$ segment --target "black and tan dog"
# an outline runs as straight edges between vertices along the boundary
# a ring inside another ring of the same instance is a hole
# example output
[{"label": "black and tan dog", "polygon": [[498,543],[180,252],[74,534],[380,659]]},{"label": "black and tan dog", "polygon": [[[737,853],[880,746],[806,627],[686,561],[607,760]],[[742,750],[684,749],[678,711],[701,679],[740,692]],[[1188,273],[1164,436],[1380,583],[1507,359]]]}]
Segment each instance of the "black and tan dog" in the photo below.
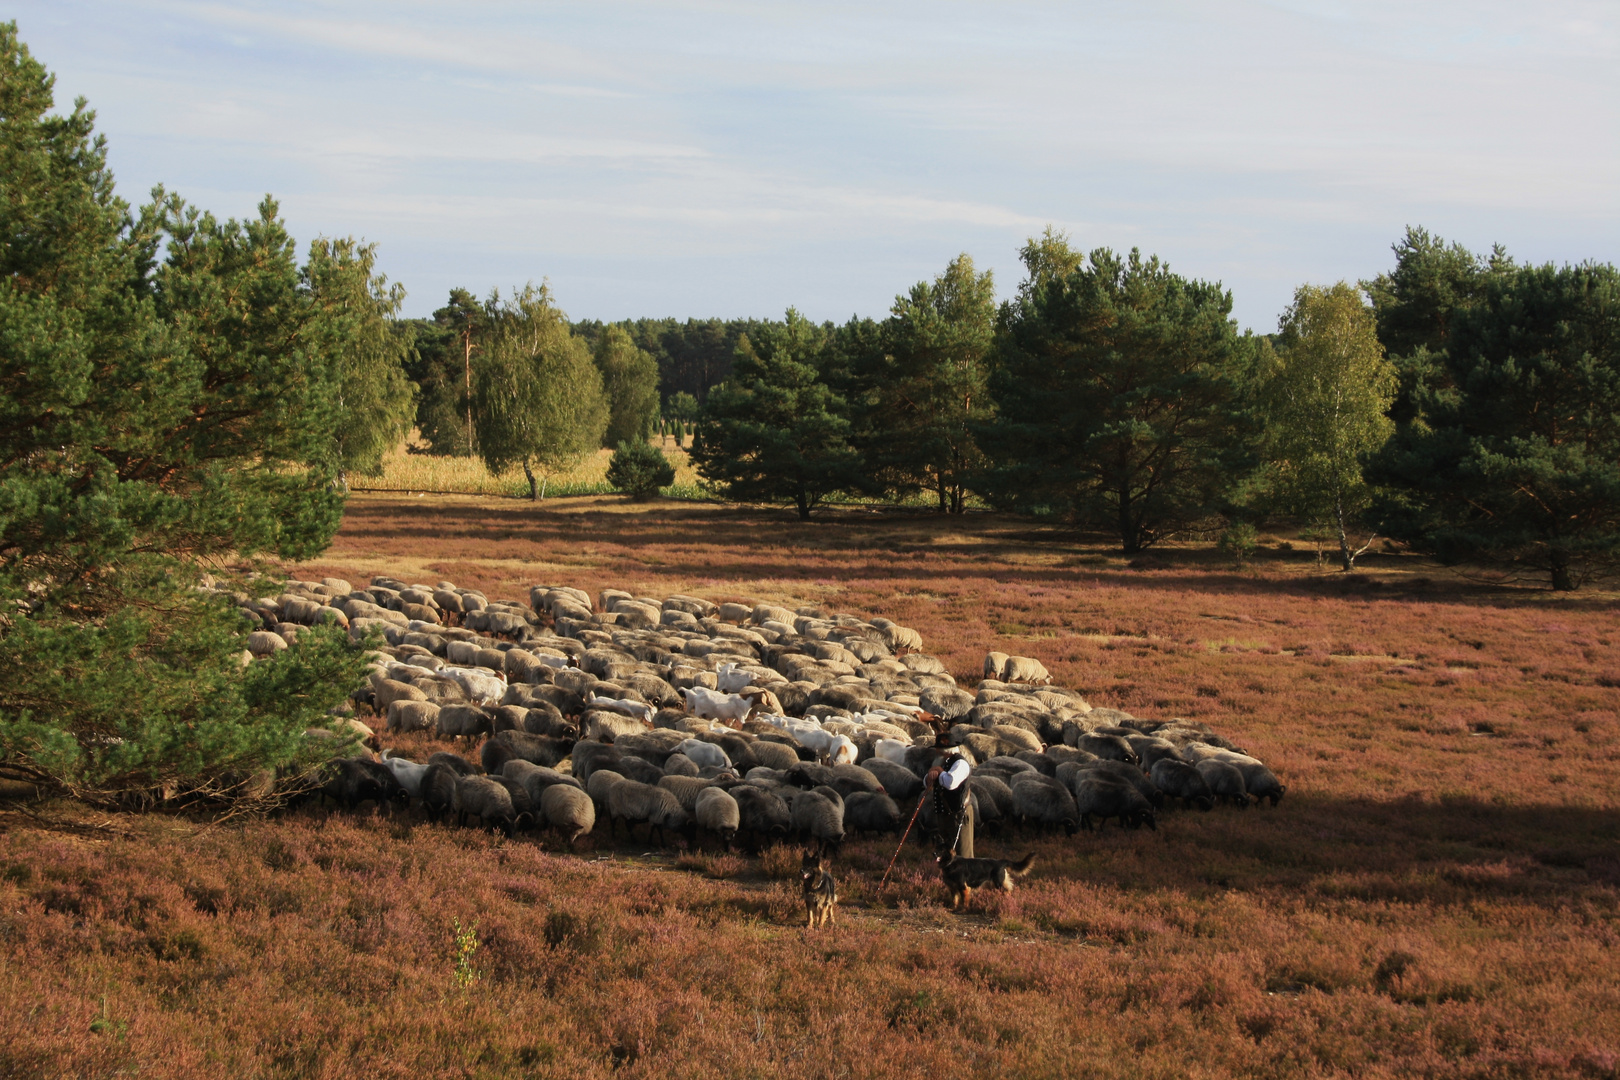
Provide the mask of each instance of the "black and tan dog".
[{"label": "black and tan dog", "polygon": [[936,857],[944,882],[952,897],[951,909],[955,910],[967,903],[974,888],[999,888],[1008,893],[1013,891],[1015,879],[1028,873],[1034,862],[1033,851],[1016,861],[977,858],[965,859],[957,857],[948,849],[939,852]]},{"label": "black and tan dog", "polygon": [[806,852],[803,858],[801,875],[802,891],[807,912],[807,928],[812,928],[822,924],[835,922],[835,908],[838,900],[836,882],[830,870],[831,860],[824,854]]}]

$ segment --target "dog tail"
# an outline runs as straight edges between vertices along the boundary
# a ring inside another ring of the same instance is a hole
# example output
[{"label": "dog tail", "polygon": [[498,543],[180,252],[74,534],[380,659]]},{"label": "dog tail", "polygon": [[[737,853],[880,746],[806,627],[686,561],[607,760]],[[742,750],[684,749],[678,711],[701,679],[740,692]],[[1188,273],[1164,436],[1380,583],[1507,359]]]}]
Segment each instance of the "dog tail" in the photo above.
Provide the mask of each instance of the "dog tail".
[{"label": "dog tail", "polygon": [[1021,877],[1029,872],[1033,865],[1035,857],[1035,852],[1029,852],[1021,859],[1016,862],[1009,864],[1008,870],[1012,875]]}]

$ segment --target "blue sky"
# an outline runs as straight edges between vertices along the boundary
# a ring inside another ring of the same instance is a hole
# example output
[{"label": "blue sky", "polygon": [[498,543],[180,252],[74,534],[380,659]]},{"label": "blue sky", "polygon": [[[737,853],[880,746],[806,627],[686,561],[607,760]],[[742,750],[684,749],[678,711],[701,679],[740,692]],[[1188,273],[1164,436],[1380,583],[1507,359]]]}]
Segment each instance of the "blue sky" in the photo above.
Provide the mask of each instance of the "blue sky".
[{"label": "blue sky", "polygon": [[1081,246],[1142,247],[1187,275],[1224,281],[1240,325],[1269,331],[1299,283],[1364,278],[1390,266],[1389,246],[1411,222],[1483,251],[1496,241],[1527,261],[1620,261],[1620,4],[1610,3],[1391,2],[867,3],[412,3],[194,3],[181,0],[14,0],[9,12],[34,54],[58,75],[59,105],[83,94],[97,111],[124,197],[139,201],[156,182],[223,216],[249,215],[264,192],[275,194],[296,237],[354,234],[379,243],[381,269],[408,288],[407,313],[428,314],[456,284],[478,291],[547,279],[571,317],[778,315],[791,304],[815,319],[882,316],[897,295],[965,250],[1011,294],[1021,276],[1016,249],[1050,222]]}]

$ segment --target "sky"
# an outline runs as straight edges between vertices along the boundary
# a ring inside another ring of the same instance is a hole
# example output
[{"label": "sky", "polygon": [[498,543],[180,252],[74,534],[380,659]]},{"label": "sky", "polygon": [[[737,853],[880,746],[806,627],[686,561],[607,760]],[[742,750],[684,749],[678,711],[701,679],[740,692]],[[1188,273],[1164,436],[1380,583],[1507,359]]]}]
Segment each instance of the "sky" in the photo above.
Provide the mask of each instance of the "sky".
[{"label": "sky", "polygon": [[59,107],[82,95],[96,111],[123,197],[139,203],[156,183],[223,217],[247,217],[270,192],[296,238],[352,235],[377,243],[380,269],[407,288],[406,314],[428,315],[456,285],[480,293],[546,280],[571,318],[779,316],[790,305],[815,320],[884,315],[897,296],[965,251],[1011,296],[1022,277],[1018,248],[1052,224],[1083,249],[1141,247],[1184,275],[1225,283],[1240,327],[1272,331],[1298,284],[1366,279],[1392,266],[1391,245],[1413,224],[1482,252],[1499,242],[1523,262],[1620,262],[1620,3],[1525,0],[996,2],[461,2],[200,3],[183,0],[13,0],[8,9],[29,49],[56,75]]}]

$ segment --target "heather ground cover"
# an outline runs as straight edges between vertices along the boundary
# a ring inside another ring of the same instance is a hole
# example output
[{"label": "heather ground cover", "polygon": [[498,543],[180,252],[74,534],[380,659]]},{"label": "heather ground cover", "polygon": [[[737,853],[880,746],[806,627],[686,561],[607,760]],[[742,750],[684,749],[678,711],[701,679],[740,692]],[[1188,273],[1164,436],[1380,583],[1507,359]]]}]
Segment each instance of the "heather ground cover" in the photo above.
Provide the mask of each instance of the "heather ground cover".
[{"label": "heather ground cover", "polygon": [[[1026,888],[953,916],[922,849],[909,847],[888,890],[876,890],[893,843],[853,841],[837,866],[845,901],[835,930],[800,930],[795,853],[648,852],[645,843],[593,837],[570,853],[548,837],[510,840],[400,817],[301,810],[274,820],[217,824],[34,808],[65,827],[45,827],[15,809],[0,818],[0,1074],[214,1076],[738,1076],[1615,1076],[1620,1065],[1620,768],[1620,665],[1614,593],[1562,595],[1481,585],[1404,555],[1375,555],[1356,579],[1319,572],[1311,552],[1267,549],[1243,571],[1199,547],[1173,548],[1132,564],[1084,537],[993,515],[953,519],[853,511],[803,525],[779,513],[683,503],[631,508],[615,499],[512,500],[357,496],[331,551],[300,574],[389,572],[520,596],[535,582],[822,604],[913,625],[965,684],[988,648],[1034,656],[1097,705],[1204,720],[1271,764],[1290,789],[1279,808],[1164,814],[1158,832],[988,837],[982,854],[1039,854]],[[477,949],[458,958],[454,931],[476,923]],[[406,749],[441,748],[414,735]]]}]

